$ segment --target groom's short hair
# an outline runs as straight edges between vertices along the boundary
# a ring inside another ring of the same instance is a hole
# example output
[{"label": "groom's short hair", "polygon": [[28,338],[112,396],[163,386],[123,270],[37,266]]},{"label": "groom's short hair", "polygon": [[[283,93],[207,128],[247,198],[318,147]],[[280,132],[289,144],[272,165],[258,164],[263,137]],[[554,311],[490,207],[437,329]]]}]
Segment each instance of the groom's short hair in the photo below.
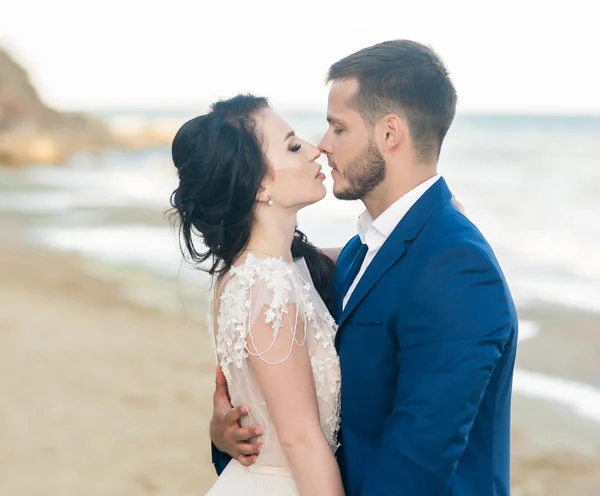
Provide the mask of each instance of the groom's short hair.
[{"label": "groom's short hair", "polygon": [[328,82],[355,78],[360,86],[351,103],[358,111],[369,126],[387,114],[396,113],[405,118],[412,136],[414,147],[419,158],[425,161],[439,157],[442,143],[455,116],[457,95],[446,68],[440,57],[429,47],[410,40],[391,40],[368,47],[339,60],[330,67],[327,77]]}]

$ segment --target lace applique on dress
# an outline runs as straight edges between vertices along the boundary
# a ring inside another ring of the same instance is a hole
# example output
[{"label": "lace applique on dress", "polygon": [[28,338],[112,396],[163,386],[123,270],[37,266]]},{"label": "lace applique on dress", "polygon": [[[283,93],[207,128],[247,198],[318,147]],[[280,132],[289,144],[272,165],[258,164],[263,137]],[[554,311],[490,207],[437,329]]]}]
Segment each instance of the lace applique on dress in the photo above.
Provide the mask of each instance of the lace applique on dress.
[{"label": "lace applique on dress", "polygon": [[[247,360],[251,354],[274,366],[283,363],[292,353],[294,346],[308,347],[323,430],[333,450],[337,449],[337,434],[340,422],[340,367],[334,344],[336,329],[334,321],[315,289],[303,259],[290,264],[275,258],[262,259],[249,255],[243,264],[233,267],[220,284],[221,291],[217,301],[208,306],[218,308],[216,322],[211,309],[208,319],[209,326],[218,362],[222,367],[232,399],[239,398],[240,402],[249,405],[259,422],[268,423],[269,415]],[[259,317],[272,327],[272,341],[258,350],[251,328]],[[278,338],[289,340],[289,348],[285,348],[282,356],[266,358]],[[291,336],[279,336],[285,319],[290,323]]]}]

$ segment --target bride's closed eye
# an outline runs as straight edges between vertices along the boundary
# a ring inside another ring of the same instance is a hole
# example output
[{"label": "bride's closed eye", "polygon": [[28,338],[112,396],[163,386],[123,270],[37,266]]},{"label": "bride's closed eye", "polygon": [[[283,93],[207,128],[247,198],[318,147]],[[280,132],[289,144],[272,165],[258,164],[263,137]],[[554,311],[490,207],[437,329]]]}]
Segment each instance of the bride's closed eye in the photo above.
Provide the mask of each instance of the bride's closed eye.
[{"label": "bride's closed eye", "polygon": [[297,144],[292,146],[288,149],[292,152],[297,152],[301,149],[301,145],[299,144]]}]

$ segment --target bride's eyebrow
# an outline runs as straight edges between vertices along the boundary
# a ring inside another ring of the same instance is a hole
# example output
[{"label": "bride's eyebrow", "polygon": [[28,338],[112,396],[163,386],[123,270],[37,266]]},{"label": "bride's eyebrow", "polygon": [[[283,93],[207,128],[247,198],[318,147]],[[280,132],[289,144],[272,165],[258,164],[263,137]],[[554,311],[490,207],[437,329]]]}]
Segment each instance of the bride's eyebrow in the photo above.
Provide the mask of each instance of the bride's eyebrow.
[{"label": "bride's eyebrow", "polygon": [[295,136],[295,132],[292,130],[287,133],[284,139],[284,142],[291,138]]}]

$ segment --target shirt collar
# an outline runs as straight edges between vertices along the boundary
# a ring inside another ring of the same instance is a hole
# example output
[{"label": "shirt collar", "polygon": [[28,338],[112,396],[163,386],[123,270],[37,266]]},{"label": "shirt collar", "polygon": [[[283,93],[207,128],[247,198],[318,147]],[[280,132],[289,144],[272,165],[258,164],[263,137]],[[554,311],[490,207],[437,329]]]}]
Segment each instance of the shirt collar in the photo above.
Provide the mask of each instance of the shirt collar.
[{"label": "shirt collar", "polygon": [[358,233],[362,243],[367,245],[369,252],[378,250],[384,243],[405,215],[427,190],[440,179],[441,175],[437,174],[416,187],[401,197],[374,220],[366,209],[359,217],[358,224]]}]

